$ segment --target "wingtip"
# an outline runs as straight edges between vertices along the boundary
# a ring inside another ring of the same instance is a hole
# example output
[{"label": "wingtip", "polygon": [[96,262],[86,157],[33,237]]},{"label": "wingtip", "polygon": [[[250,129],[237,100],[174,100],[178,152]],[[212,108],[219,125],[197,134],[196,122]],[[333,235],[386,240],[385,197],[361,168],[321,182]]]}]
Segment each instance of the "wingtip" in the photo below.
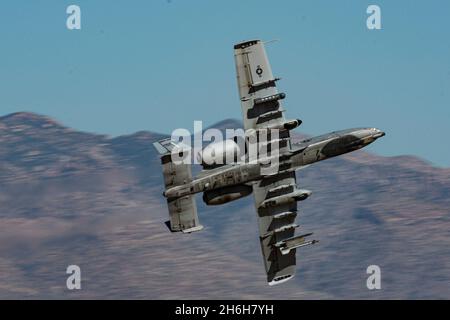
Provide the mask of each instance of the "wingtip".
[{"label": "wingtip", "polygon": [[262,40],[257,39],[253,39],[255,40],[243,41],[234,45],[234,49],[236,50],[239,49],[243,49],[254,45],[260,42]]},{"label": "wingtip", "polygon": [[273,286],[281,284],[286,282],[293,278],[296,275],[292,274],[290,274],[288,275],[282,276],[274,278],[273,280],[268,282],[269,287],[270,286]]},{"label": "wingtip", "polygon": [[187,234],[200,231],[204,229],[203,225],[200,225],[186,229],[183,229],[182,232],[186,234]]}]

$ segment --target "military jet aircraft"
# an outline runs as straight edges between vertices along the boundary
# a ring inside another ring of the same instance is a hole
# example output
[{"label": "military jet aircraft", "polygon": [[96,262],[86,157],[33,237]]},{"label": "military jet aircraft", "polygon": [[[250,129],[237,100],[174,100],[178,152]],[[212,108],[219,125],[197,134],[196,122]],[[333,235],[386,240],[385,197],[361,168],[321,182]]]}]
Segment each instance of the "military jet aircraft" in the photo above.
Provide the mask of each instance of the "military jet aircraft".
[{"label": "military jet aircraft", "polygon": [[[368,145],[386,134],[377,128],[357,128],[334,132],[294,143],[290,140],[290,132],[301,124],[300,119],[286,120],[281,102],[285,97],[285,93],[279,93],[276,86],[278,78],[274,78],[266,53],[264,43],[260,39],[235,44],[234,51],[238,85],[243,117],[245,135],[257,132],[268,132],[269,144],[276,142],[278,150],[277,157],[279,161],[276,172],[265,173],[263,164],[258,161],[248,161],[210,165],[204,165],[203,169],[196,177],[192,176],[191,165],[184,163],[174,163],[173,154],[188,154],[189,150],[182,148],[170,138],[155,142],[154,145],[161,155],[165,189],[163,194],[167,199],[171,231],[189,233],[201,230],[194,194],[203,193],[203,201],[209,205],[218,205],[239,199],[253,193],[258,218],[260,242],[269,285],[281,284],[294,277],[296,269],[296,249],[317,243],[319,241],[307,239],[313,234],[295,235],[297,210],[297,202],[305,200],[311,195],[311,191],[298,188],[295,171],[316,162],[356,150]],[[235,139],[223,145],[217,144],[207,146],[221,156],[229,151],[227,146],[237,144]],[[277,140],[271,138],[271,132],[277,130]]]}]

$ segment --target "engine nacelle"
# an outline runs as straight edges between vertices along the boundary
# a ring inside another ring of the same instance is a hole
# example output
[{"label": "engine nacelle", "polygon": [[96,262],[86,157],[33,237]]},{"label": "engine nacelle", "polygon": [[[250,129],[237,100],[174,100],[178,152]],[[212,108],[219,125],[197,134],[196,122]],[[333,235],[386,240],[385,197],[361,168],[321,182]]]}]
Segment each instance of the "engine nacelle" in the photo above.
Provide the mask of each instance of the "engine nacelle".
[{"label": "engine nacelle", "polygon": [[197,154],[197,158],[198,162],[202,164],[205,169],[209,169],[225,165],[225,164],[234,163],[239,159],[240,155],[240,149],[238,145],[235,141],[231,140],[226,140],[218,142],[211,143],[200,152]]},{"label": "engine nacelle", "polygon": [[252,187],[245,185],[239,185],[235,186],[232,186],[204,192],[203,197],[203,201],[208,205],[219,205],[239,199],[249,195],[252,193]]}]

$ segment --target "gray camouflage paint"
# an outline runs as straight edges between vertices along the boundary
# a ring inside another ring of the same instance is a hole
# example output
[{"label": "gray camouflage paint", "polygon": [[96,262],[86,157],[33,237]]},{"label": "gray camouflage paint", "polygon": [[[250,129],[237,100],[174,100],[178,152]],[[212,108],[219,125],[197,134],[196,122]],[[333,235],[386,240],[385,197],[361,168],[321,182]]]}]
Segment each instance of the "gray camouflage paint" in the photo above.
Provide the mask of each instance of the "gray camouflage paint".
[{"label": "gray camouflage paint", "polygon": [[[292,144],[292,149],[287,156],[283,154],[285,160],[280,162],[280,168],[285,164],[289,165],[282,171],[294,171],[304,166],[356,150],[364,147],[372,143],[377,139],[385,135],[381,130],[374,128],[365,128],[361,129],[345,130],[332,133],[305,140],[296,144]],[[202,172],[191,181],[186,184],[171,187],[165,190],[164,195],[169,198],[176,198],[197,193],[206,192],[232,186],[237,186],[259,180],[265,177],[261,172],[261,164],[238,164],[229,164],[215,169]],[[245,191],[243,194],[248,195]]]}]

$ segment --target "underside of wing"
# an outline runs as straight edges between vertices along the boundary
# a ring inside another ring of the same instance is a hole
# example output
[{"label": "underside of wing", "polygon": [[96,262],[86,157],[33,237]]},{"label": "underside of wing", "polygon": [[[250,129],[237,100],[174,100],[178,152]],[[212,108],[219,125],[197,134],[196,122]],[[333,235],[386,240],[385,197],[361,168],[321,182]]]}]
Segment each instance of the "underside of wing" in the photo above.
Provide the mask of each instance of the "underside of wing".
[{"label": "underside of wing", "polygon": [[294,223],[297,213],[297,203],[293,201],[286,202],[285,204],[274,206],[262,207],[263,202],[278,195],[285,194],[296,187],[295,172],[273,176],[262,180],[253,186],[255,201],[258,214],[258,218],[260,241],[265,267],[267,274],[267,280],[269,284],[274,284],[287,280],[295,275],[296,258],[294,250],[284,256],[275,246],[277,242],[293,237],[296,226]]},{"label": "underside of wing", "polygon": [[259,40],[253,40],[240,43],[234,46],[237,79],[242,109],[245,130],[252,129],[275,128],[282,128],[285,123],[284,111],[280,104],[280,100],[284,99],[285,95],[277,92],[276,83],[278,79],[273,77],[271,67],[267,57],[263,42]]},{"label": "underside of wing", "polygon": [[[247,136],[254,134],[267,137],[267,147],[271,149],[278,147],[280,154],[288,152],[291,144],[290,137],[290,130],[294,129],[301,124],[301,120],[296,119],[290,120],[286,120],[281,102],[285,97],[285,93],[279,93],[276,86],[276,82],[279,78],[274,78],[267,56],[263,42],[259,40],[253,40],[237,44],[234,48],[237,79],[243,117],[244,127]],[[263,147],[263,143],[258,146]]]},{"label": "underside of wing", "polygon": [[306,241],[306,237],[312,234],[295,236],[295,230],[299,227],[295,222],[297,214],[297,201],[305,199],[310,194],[305,190],[298,190],[296,187],[296,181],[295,172],[284,172],[277,175],[264,178],[253,186],[256,207],[258,214],[258,218],[260,241],[269,286],[285,282],[290,279],[295,275],[296,265],[296,248],[314,243],[317,241]]},{"label": "underside of wing", "polygon": [[276,83],[279,79],[274,77],[267,56],[263,42],[259,40],[253,40],[236,44],[234,48],[238,87],[243,116],[244,127],[248,136],[254,133],[262,134],[266,133],[266,140],[262,141],[258,138],[257,143],[258,156],[261,147],[267,144],[267,150],[270,150],[272,159],[277,157],[273,152],[275,146],[278,150],[278,174],[272,173],[253,185],[253,189],[258,216],[260,241],[268,281],[270,285],[278,284],[287,281],[295,275],[296,263],[296,248],[315,243],[314,241],[306,241],[307,235],[294,236],[298,226],[295,222],[297,214],[297,202],[306,199],[309,195],[309,191],[297,189],[295,172],[285,171],[291,166],[288,160],[291,153],[290,131],[301,124],[301,120],[286,120],[281,102],[285,98],[285,94],[277,91]]}]

